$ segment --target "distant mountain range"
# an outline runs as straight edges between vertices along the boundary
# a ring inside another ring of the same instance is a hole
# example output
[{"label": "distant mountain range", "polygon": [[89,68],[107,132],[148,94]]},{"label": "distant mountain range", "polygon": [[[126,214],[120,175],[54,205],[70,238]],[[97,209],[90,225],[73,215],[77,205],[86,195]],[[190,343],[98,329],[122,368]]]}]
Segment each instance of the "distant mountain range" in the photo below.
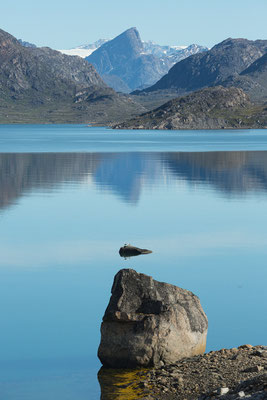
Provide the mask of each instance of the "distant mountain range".
[{"label": "distant mountain range", "polygon": [[[175,64],[166,75],[161,78],[157,83],[141,91],[133,92],[135,98],[139,98],[140,104],[154,104],[159,100],[159,108],[125,123],[120,126],[127,128],[162,129],[211,129],[223,127],[234,128],[260,128],[267,127],[267,109],[264,104],[267,100],[267,40],[260,40],[252,41],[245,39],[230,39],[225,40],[206,52],[195,54]],[[230,89],[234,87],[243,90],[253,102],[262,103],[260,107],[254,106],[250,103],[238,105],[240,91],[224,91],[222,86]],[[225,96],[229,96],[229,101],[233,94],[232,108],[218,109],[219,103],[223,104]],[[162,105],[170,96],[175,97],[182,96],[194,92],[191,96],[186,96]],[[199,109],[198,105],[203,105]],[[210,89],[200,91],[206,88]]]},{"label": "distant mountain range", "polygon": [[[152,54],[158,57],[171,56],[177,53],[177,55],[187,49],[191,52],[191,46],[195,46],[200,48],[207,49],[206,47],[196,45],[184,46],[166,46],[157,44],[152,41],[146,41],[148,42],[142,40],[143,45],[143,49],[146,54]],[[84,58],[91,54],[105,43],[114,39],[114,38],[110,39],[100,39],[95,42],[82,45],[70,49],[58,50],[64,54],[71,55],[78,55]],[[84,50],[84,54],[82,55],[79,54],[80,50]],[[21,40],[21,44],[24,43],[27,45],[28,42],[23,42]],[[88,55],[85,55],[87,51]],[[132,29],[137,29],[135,28],[129,28]],[[129,30],[125,31],[126,32]]]},{"label": "distant mountain range", "polygon": [[[58,50],[66,55],[77,55],[86,59],[95,66],[97,71],[108,85],[118,91],[129,92],[139,88],[147,87],[159,80],[175,63],[191,55],[208,50],[209,48],[195,44],[188,46],[163,46],[151,41],[142,41],[136,28],[130,28],[118,36],[113,39],[101,39],[93,43],[83,45],[67,50]],[[125,64],[124,52],[127,47],[128,54],[127,67]],[[90,57],[96,50],[100,50],[94,56]],[[131,77],[126,76],[127,72],[131,74]]]},{"label": "distant mountain range", "polygon": [[154,85],[144,90],[146,92],[169,89],[174,88],[181,93],[197,90],[209,86],[213,86],[221,82],[230,76],[238,74],[245,70],[255,61],[265,54],[267,50],[267,40],[250,41],[245,39],[232,39],[230,38],[216,45],[210,50],[203,53],[196,54],[179,62],[172,67],[169,72]]},{"label": "distant mountain range", "polygon": [[194,45],[185,48],[180,46],[160,46],[152,42],[142,42],[140,35],[136,28],[130,28],[112,40],[107,41],[85,59],[93,65],[94,65],[97,71],[106,83],[117,91],[128,92],[132,91],[138,88],[149,86],[158,80],[169,71],[170,67],[180,60],[192,54],[208,50],[208,49],[202,46]]},{"label": "distant mountain range", "polygon": [[[227,39],[210,49],[197,45],[185,46],[161,46],[151,42],[143,42],[136,28],[131,28],[111,40],[104,39],[88,45],[80,46],[80,51],[91,51],[90,55],[84,59],[80,57],[66,55],[46,47],[39,48],[29,42],[19,41],[6,32],[0,30],[0,123],[47,122],[83,122],[95,124],[110,125],[115,123],[116,127],[166,129],[202,129],[215,128],[266,127],[267,99],[267,40]],[[113,88],[121,92],[133,91],[129,94],[117,93]],[[131,91],[136,88],[144,89]]]},{"label": "distant mountain range", "polygon": [[6,32],[0,29],[0,96],[1,100],[0,107],[0,122],[82,122],[97,122],[106,123],[127,117],[131,113],[135,114],[144,110],[142,106],[136,104],[129,98],[118,94],[106,85],[96,71],[94,67],[85,60],[79,57],[71,57],[46,47],[42,48],[21,45],[19,41]]}]

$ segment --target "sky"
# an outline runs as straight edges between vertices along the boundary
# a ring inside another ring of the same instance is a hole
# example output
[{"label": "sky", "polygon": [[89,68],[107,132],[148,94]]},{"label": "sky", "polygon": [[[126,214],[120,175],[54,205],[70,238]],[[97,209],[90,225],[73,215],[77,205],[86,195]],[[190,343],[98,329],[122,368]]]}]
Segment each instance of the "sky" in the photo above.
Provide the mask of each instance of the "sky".
[{"label": "sky", "polygon": [[47,46],[57,49],[67,49],[87,43],[91,43],[101,38],[113,38],[132,26],[137,28],[143,40],[150,40],[163,45],[187,45],[195,43],[211,47],[215,44],[229,37],[244,37],[252,40],[259,39],[267,39],[267,0],[127,0],[78,0],[74,1],[64,0],[10,0],[1,4],[0,19],[0,28],[10,33],[17,38],[34,43],[39,46]]}]

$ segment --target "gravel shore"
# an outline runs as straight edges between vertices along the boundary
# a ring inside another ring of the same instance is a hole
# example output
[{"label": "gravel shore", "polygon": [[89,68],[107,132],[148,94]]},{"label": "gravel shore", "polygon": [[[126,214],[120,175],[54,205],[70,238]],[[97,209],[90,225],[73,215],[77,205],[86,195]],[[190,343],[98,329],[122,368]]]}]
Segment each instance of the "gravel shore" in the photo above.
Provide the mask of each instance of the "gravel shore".
[{"label": "gravel shore", "polygon": [[145,374],[140,372],[140,377],[142,374],[142,381],[138,384],[139,389],[143,389],[142,399],[151,400],[170,400],[175,399],[180,400],[213,400],[217,399],[226,400],[245,399],[258,400],[267,399],[267,346],[258,346],[244,345],[237,348],[228,349],[224,349],[217,351],[212,351],[204,355],[182,360],[174,364],[147,371]]}]

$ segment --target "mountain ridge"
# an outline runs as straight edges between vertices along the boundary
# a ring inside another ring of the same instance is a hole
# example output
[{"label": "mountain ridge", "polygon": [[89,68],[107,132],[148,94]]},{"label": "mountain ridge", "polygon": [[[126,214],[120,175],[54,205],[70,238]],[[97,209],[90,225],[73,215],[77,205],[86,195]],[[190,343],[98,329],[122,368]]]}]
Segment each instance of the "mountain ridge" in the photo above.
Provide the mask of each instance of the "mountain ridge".
[{"label": "mountain ridge", "polygon": [[[195,43],[185,46],[173,45],[160,45],[151,40],[147,41],[142,40],[144,53],[147,54],[151,54],[160,58],[168,58],[171,66],[180,60],[198,52],[210,50],[205,46],[199,45]],[[61,49],[57,50],[64,54],[71,55],[78,55],[83,58],[85,58],[90,55],[96,50],[104,44],[109,41],[113,40],[114,38],[110,39],[100,39],[95,42],[77,46],[73,48],[67,49]]]},{"label": "mountain ridge", "polygon": [[[94,67],[85,60],[79,57],[71,57],[46,47],[42,48],[25,47],[21,45],[17,39],[5,31],[0,30],[0,94],[1,98],[0,113],[0,122],[70,122],[99,122],[106,123],[119,120],[145,109],[130,99],[119,95],[112,89],[108,87],[97,73]],[[82,91],[83,95],[79,95]]]},{"label": "mountain ridge", "polygon": [[161,78],[156,84],[141,91],[146,93],[165,89],[176,89],[178,93],[182,94],[210,86],[214,86],[231,75],[238,74],[244,70],[255,61],[267,52],[267,40],[262,40],[252,41],[245,39],[235,39],[229,38],[214,46],[211,50],[193,55],[175,64],[166,75]]},{"label": "mountain ridge", "polygon": [[176,45],[176,51],[174,46],[161,46],[148,42],[142,41],[139,33],[136,28],[130,28],[113,39],[106,42],[89,56],[85,58],[96,67],[97,71],[107,84],[111,86],[116,90],[128,91],[129,92],[139,88],[150,86],[168,72],[171,66],[179,59],[186,57],[190,54],[200,51],[206,51],[205,47],[196,45],[192,45],[178,51]]}]

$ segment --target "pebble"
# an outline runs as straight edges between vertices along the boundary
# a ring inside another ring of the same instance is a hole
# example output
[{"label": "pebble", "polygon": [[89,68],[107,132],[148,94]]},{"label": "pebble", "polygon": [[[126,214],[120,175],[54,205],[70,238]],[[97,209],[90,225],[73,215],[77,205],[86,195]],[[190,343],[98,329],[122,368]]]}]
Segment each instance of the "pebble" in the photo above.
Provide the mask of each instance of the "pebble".
[{"label": "pebble", "polygon": [[256,351],[251,354],[255,356],[266,357],[267,355],[267,351],[265,350],[259,349],[261,350],[256,350]]},{"label": "pebble", "polygon": [[253,347],[253,346],[249,344],[244,344],[246,345],[242,345],[237,348],[239,349],[252,349]]},{"label": "pebble", "polygon": [[240,391],[238,394],[239,398],[241,398],[245,397],[245,395],[244,391]]},{"label": "pebble", "polygon": [[223,395],[229,392],[229,388],[225,387],[221,387],[223,388],[219,388],[217,391],[217,392],[219,395]]}]

